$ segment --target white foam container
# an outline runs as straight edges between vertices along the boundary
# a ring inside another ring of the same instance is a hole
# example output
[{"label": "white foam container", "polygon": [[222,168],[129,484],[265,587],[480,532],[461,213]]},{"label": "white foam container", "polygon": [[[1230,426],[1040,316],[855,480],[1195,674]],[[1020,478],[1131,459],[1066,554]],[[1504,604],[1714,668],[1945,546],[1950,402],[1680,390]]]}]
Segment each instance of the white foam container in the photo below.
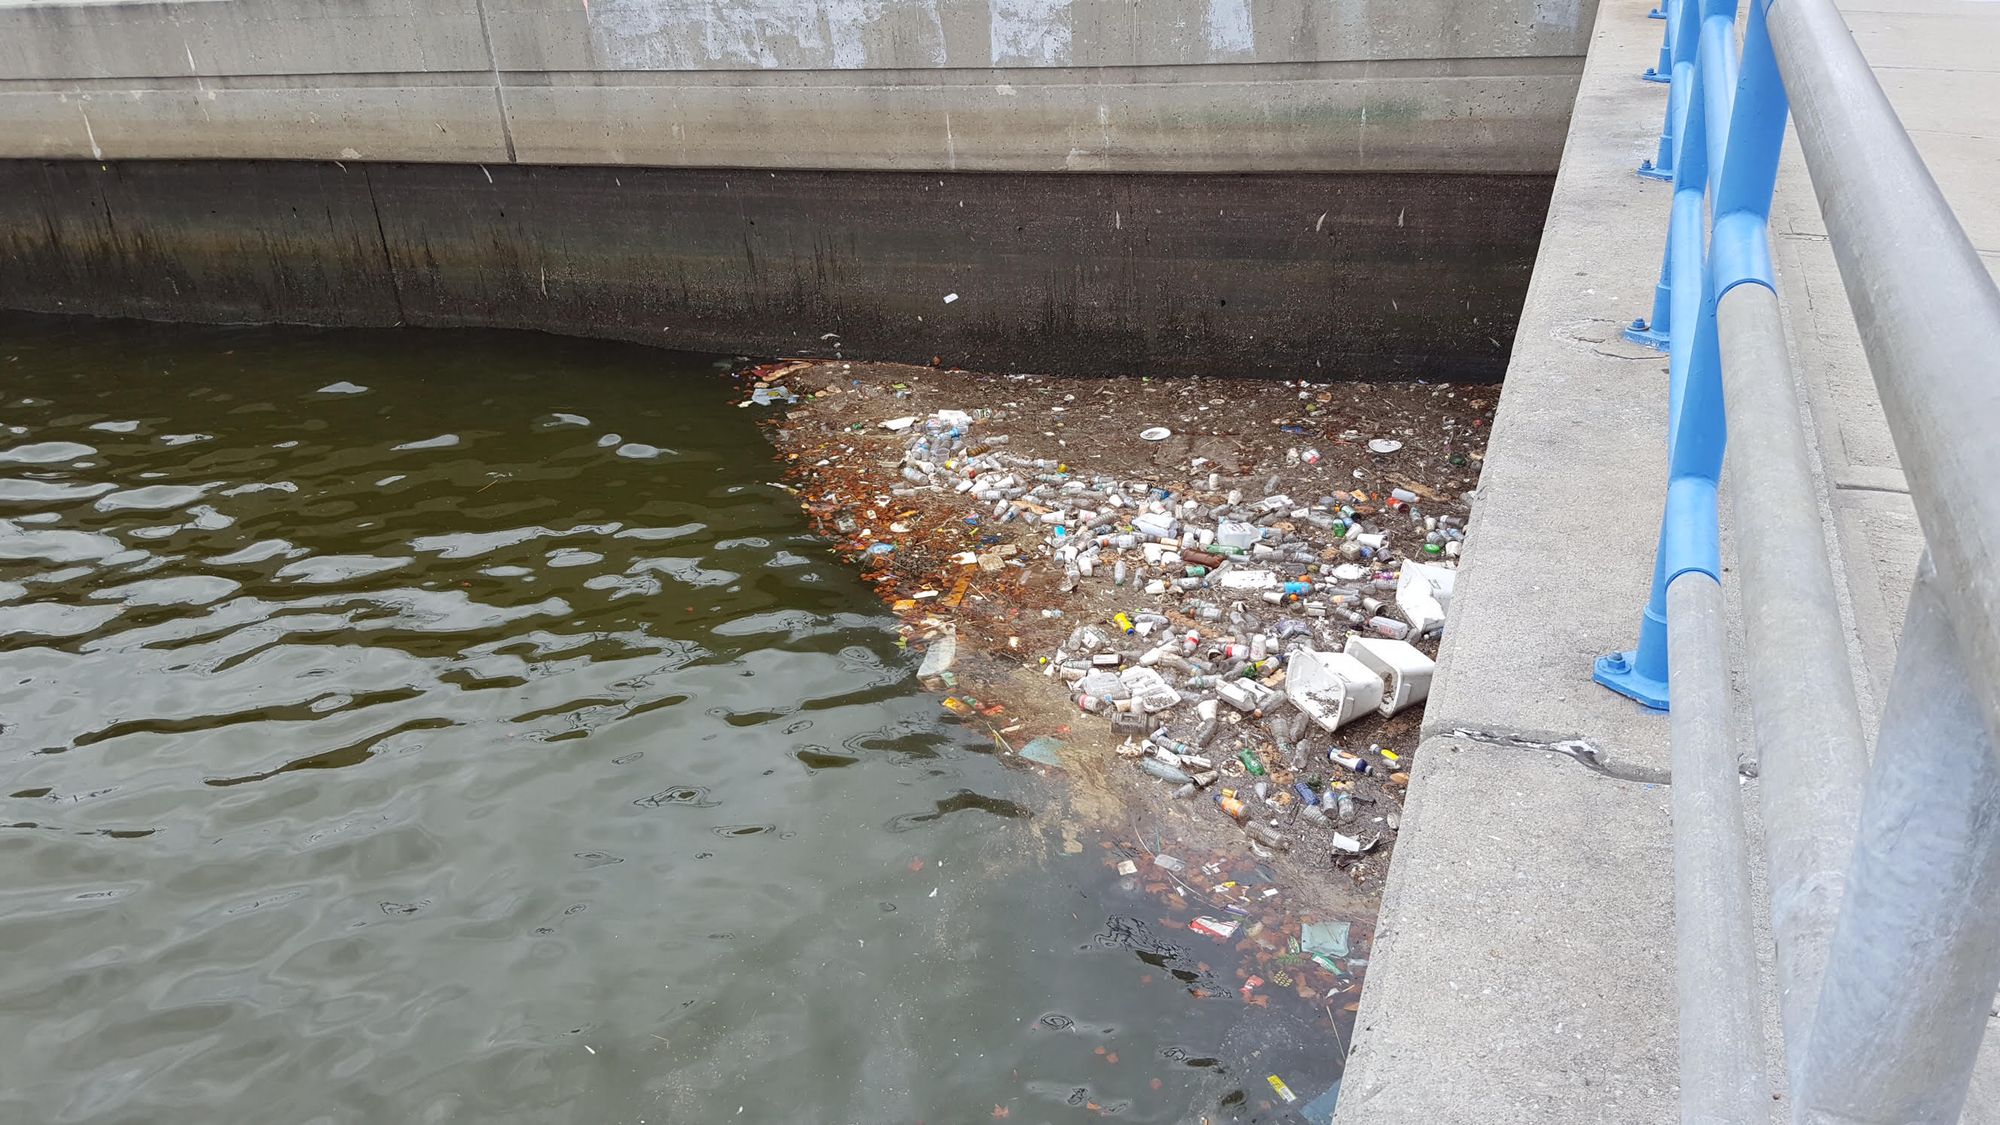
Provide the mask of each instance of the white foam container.
[{"label": "white foam container", "polygon": [[1292,702],[1324,729],[1331,732],[1361,715],[1378,712],[1383,704],[1384,678],[1355,656],[1348,653],[1325,653],[1310,649],[1294,651],[1287,665],[1286,689]]},{"label": "white foam container", "polygon": [[1383,692],[1377,709],[1387,717],[1425,701],[1435,672],[1435,662],[1407,641],[1351,636],[1346,641],[1344,652],[1366,666],[1377,678]]}]

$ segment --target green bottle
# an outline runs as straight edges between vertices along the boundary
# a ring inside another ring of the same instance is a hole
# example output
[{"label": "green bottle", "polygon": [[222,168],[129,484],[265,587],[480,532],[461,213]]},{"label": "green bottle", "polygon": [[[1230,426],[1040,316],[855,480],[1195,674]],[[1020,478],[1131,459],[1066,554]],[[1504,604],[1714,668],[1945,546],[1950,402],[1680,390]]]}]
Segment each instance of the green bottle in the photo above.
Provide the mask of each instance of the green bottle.
[{"label": "green bottle", "polygon": [[1267,772],[1252,750],[1246,747],[1239,752],[1238,759],[1251,776],[1264,776]]}]

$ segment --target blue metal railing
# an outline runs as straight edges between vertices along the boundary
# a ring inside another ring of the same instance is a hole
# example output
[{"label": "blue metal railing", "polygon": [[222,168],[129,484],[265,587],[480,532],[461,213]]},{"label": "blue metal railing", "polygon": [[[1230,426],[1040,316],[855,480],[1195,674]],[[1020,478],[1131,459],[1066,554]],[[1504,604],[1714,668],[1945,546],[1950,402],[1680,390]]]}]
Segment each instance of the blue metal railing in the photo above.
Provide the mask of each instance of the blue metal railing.
[{"label": "blue metal railing", "polygon": [[1664,258],[1651,328],[1663,331],[1669,356],[1668,487],[1652,585],[1635,648],[1598,659],[1595,680],[1654,709],[1668,707],[1666,590],[1683,574],[1702,573],[1720,581],[1717,491],[1726,433],[1716,322],[1717,301],[1732,288],[1747,283],[1774,289],[1766,230],[1786,123],[1787,104],[1764,21],[1767,0],[1753,0],[1740,59],[1735,45],[1736,0],[1669,0],[1667,34],[1673,45],[1673,82],[1662,152],[1670,152],[1674,189]]},{"label": "blue metal railing", "polygon": [[[1594,679],[1653,708],[1670,708],[1681,1120],[1766,1122],[1772,1109],[1739,780],[1719,557],[1718,482],[1729,424],[1754,437],[1731,453],[1746,689],[1758,753],[1765,867],[1793,1125],[1958,1120],[2000,979],[2000,679],[2000,460],[1991,439],[2000,429],[2000,290],[1940,193],[1832,0],[1751,0],[1740,53],[1736,45],[1737,0],[1669,0],[1663,62],[1672,83],[1658,157],[1639,172],[1673,180],[1667,244],[1652,316],[1626,334],[1669,351],[1668,482],[1651,588],[1634,649],[1598,659]],[[1770,209],[1788,113],[1796,120],[1799,142],[1925,542],[1870,765],[1769,250]]]}]

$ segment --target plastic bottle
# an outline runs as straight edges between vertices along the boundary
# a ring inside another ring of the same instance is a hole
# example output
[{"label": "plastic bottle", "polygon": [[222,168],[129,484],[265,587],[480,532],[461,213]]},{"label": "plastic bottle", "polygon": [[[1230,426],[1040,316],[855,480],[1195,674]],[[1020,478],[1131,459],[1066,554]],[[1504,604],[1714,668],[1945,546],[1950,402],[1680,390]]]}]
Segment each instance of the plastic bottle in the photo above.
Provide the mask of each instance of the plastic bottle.
[{"label": "plastic bottle", "polygon": [[1265,768],[1252,750],[1246,747],[1238,753],[1238,760],[1244,767],[1247,772],[1253,776],[1265,776],[1266,772]]},{"label": "plastic bottle", "polygon": [[1242,826],[1244,832],[1260,844],[1278,850],[1289,850],[1290,842],[1288,837],[1261,821],[1246,821]]},{"label": "plastic bottle", "polygon": [[1368,761],[1356,755],[1345,753],[1335,748],[1328,751],[1328,760],[1332,763],[1357,774],[1364,774],[1369,772],[1370,768]]},{"label": "plastic bottle", "polygon": [[1379,615],[1369,619],[1366,626],[1369,631],[1385,638],[1401,640],[1406,638],[1410,631],[1409,624]]}]

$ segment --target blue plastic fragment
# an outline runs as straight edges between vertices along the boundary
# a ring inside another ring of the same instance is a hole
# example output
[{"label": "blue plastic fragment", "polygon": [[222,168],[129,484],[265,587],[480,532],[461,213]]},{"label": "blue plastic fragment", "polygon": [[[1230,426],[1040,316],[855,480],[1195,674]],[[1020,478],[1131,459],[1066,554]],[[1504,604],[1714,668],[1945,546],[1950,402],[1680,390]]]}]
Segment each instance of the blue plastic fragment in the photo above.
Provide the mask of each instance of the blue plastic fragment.
[{"label": "blue plastic fragment", "polygon": [[1064,744],[1062,740],[1042,735],[1030,741],[1017,752],[1019,757],[1041,764],[1057,768],[1064,768],[1059,753]]}]

